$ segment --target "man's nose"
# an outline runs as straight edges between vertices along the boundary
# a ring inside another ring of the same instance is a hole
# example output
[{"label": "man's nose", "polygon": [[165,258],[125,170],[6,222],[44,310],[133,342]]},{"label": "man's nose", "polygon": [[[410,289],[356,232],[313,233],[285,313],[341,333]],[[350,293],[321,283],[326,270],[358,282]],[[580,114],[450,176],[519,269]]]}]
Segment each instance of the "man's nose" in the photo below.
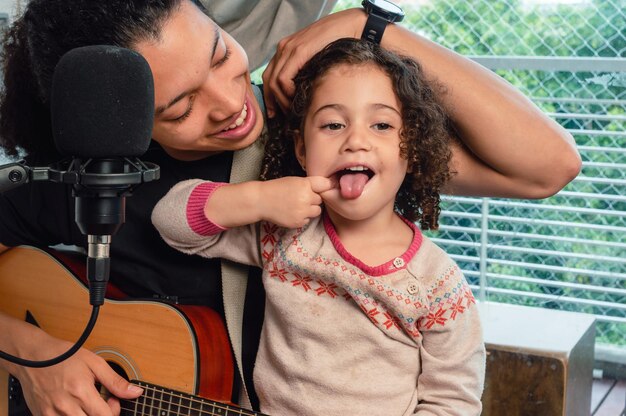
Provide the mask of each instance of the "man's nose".
[{"label": "man's nose", "polygon": [[242,98],[245,95],[240,86],[233,82],[227,83],[220,82],[214,79],[209,79],[205,85],[203,91],[209,103],[209,111],[208,116],[211,120],[216,122],[223,121],[241,112],[243,108],[243,103]]}]

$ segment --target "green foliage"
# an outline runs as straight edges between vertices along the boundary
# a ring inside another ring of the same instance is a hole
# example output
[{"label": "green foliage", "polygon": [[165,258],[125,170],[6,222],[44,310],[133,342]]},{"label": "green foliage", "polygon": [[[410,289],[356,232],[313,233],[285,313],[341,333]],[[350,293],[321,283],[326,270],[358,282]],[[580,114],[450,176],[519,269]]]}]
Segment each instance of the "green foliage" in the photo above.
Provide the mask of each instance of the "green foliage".
[{"label": "green foliage", "polygon": [[[577,71],[573,60],[572,70],[496,70],[498,74],[529,96],[548,114],[573,133],[585,165],[578,179],[567,186],[564,192],[545,200],[513,205],[505,201],[491,200],[489,207],[488,229],[482,229],[482,200],[447,199],[443,205],[442,230],[428,234],[460,263],[471,284],[478,285],[481,271],[485,273],[489,300],[589,313],[601,317],[626,318],[626,198],[626,88],[626,72]],[[461,54],[472,56],[515,56],[625,58],[626,51],[626,6],[623,0],[590,0],[572,4],[550,3],[530,5],[522,0],[436,0],[415,2],[398,0],[406,12],[404,26]],[[626,346],[626,323],[601,319],[597,326],[598,342]],[[487,234],[486,262],[480,263],[483,232]],[[340,0],[337,10],[360,3]]]}]

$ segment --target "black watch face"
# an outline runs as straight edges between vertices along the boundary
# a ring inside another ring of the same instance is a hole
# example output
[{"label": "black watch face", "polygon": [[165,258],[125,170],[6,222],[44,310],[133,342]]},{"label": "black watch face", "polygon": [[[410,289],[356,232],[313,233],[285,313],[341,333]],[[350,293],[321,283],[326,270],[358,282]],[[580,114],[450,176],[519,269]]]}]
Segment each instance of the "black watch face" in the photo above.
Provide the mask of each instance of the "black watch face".
[{"label": "black watch face", "polygon": [[379,8],[385,11],[386,12],[393,14],[404,15],[404,13],[402,9],[398,6],[397,5],[385,0],[368,0],[369,3],[375,7]]}]

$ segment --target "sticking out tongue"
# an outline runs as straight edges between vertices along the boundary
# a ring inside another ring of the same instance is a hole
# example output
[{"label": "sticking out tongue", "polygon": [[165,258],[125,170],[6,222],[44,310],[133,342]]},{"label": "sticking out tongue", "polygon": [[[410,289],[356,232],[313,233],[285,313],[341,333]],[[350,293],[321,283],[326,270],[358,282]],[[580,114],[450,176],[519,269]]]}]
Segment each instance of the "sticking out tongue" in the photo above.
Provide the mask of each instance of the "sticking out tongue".
[{"label": "sticking out tongue", "polygon": [[347,173],[342,175],[339,181],[340,191],[343,198],[348,199],[354,199],[359,197],[362,193],[365,186],[369,179],[368,175],[361,173]]}]

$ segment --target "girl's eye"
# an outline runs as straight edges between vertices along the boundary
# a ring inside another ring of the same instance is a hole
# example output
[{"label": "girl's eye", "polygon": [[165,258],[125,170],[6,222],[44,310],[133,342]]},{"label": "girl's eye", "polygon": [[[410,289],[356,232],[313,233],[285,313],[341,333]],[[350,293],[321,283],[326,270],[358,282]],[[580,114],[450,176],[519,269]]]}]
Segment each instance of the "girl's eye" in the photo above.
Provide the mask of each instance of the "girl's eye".
[{"label": "girl's eye", "polygon": [[187,119],[191,114],[193,110],[193,105],[195,97],[196,96],[191,96],[189,100],[189,103],[187,108],[185,112],[180,116],[173,119],[172,121],[179,123],[180,123]]},{"label": "girl's eye", "polygon": [[335,130],[339,130],[344,126],[340,123],[327,123],[322,126],[323,129]]},{"label": "girl's eye", "polygon": [[373,127],[377,130],[387,130],[392,128],[392,126],[390,124],[386,123],[376,123]]}]

